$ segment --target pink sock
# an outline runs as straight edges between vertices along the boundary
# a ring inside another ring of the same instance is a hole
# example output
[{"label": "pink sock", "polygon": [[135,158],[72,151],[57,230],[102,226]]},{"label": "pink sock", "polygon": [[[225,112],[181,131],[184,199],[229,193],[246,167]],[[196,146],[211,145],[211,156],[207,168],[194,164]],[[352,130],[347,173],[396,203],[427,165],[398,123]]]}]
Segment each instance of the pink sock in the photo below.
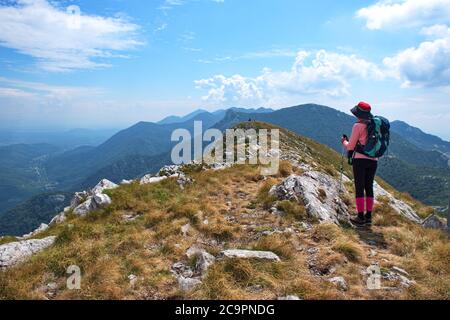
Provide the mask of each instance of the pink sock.
[{"label": "pink sock", "polygon": [[363,213],[364,211],[365,204],[364,200],[366,199],[363,198],[356,198],[356,206],[358,213]]},{"label": "pink sock", "polygon": [[367,197],[366,200],[366,208],[368,212],[373,212],[374,202],[374,198],[370,197]]}]

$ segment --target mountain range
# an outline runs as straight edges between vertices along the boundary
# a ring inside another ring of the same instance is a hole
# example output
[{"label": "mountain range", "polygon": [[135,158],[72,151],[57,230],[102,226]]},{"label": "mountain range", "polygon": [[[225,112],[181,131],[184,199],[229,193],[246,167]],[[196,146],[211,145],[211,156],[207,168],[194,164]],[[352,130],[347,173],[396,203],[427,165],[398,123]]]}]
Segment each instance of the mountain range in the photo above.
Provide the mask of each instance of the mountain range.
[{"label": "mountain range", "polygon": [[258,109],[252,108],[248,109],[242,108],[231,108],[229,109],[222,109],[215,111],[211,113],[203,109],[198,109],[191,113],[187,115],[183,116],[169,116],[158,122],[158,124],[167,124],[182,123],[186,121],[190,120],[200,114],[205,114],[203,113],[209,114],[215,118],[217,122],[224,118],[226,113],[230,111],[245,113],[270,113],[275,110],[268,108],[256,108]]},{"label": "mountain range", "polygon": [[27,131],[23,130],[0,130],[0,146],[5,146],[15,144],[50,144],[67,150],[82,146],[97,146],[109,139],[113,135],[119,131],[118,129],[80,129],[46,131],[30,130]]},{"label": "mountain range", "polygon": [[[202,121],[203,129],[212,128],[223,130],[241,122],[256,120],[274,124],[317,141],[341,152],[340,138],[343,133],[350,133],[354,121],[353,117],[329,107],[312,104],[307,104],[274,111],[270,109],[246,109],[234,108],[211,113],[200,109],[184,117],[168,117],[159,123],[141,122],[117,133],[98,146],[79,146],[65,152],[64,148],[47,144],[13,145],[0,148],[0,177],[2,177],[0,204],[0,225],[12,216],[10,210],[14,208],[16,213],[24,208],[32,208],[36,206],[25,203],[19,208],[14,207],[40,193],[59,192],[72,192],[92,186],[101,179],[105,178],[117,183],[124,179],[132,179],[157,170],[163,165],[170,163],[170,152],[175,142],[171,142],[171,134],[176,129],[182,128],[193,132],[194,121]],[[442,207],[447,206],[450,175],[447,151],[449,143],[402,122],[394,121],[392,125],[392,140],[389,155],[380,162],[379,175],[399,190],[408,193],[427,204]],[[29,215],[37,214],[32,210],[28,210]]]}]

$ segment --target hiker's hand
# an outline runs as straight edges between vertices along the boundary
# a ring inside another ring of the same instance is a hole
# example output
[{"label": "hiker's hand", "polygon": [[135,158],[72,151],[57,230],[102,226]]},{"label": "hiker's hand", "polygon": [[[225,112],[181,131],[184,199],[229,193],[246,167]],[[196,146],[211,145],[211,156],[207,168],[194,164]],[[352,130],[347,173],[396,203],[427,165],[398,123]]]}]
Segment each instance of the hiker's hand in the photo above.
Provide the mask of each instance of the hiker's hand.
[{"label": "hiker's hand", "polygon": [[348,135],[343,134],[345,135],[342,136],[341,143],[345,145],[345,142],[348,142],[349,140],[347,136]]}]

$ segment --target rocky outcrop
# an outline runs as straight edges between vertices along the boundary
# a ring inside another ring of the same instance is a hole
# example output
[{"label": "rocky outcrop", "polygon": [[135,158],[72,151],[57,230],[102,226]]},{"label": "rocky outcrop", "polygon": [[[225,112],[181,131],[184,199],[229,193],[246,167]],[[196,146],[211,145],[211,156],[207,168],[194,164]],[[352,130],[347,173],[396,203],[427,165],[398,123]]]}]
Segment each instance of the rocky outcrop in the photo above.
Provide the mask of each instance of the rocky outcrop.
[{"label": "rocky outcrop", "polygon": [[182,166],[178,165],[169,165],[162,167],[157,174],[158,177],[172,177],[182,175],[184,175],[183,168]]},{"label": "rocky outcrop", "polygon": [[344,221],[348,221],[349,217],[349,211],[347,205],[341,200],[341,195],[347,192],[340,187],[340,183],[330,175],[316,171],[309,171],[300,176],[296,175],[292,175],[285,180],[280,184],[274,187],[270,190],[270,194],[274,195],[280,200],[290,200],[304,203],[309,215],[318,219],[323,222],[327,221],[337,223]]},{"label": "rocky outcrop", "polygon": [[89,194],[87,191],[83,191],[81,192],[76,192],[70,203],[70,208],[75,208],[81,204],[85,201],[86,201],[89,196]]},{"label": "rocky outcrop", "polygon": [[88,199],[73,210],[73,213],[79,216],[84,216],[91,212],[100,208],[105,207],[111,204],[113,202],[112,201],[108,195],[104,194],[95,194],[92,196],[88,197]]},{"label": "rocky outcrop", "polygon": [[225,250],[220,253],[221,258],[222,257],[228,258],[249,259],[257,259],[273,261],[281,261],[281,260],[275,253],[267,251],[261,251],[243,250],[233,249],[231,250]]},{"label": "rocky outcrop", "polygon": [[182,262],[178,262],[172,265],[171,271],[177,280],[179,287],[182,291],[190,291],[202,283],[202,279],[206,276],[207,269],[216,261],[215,257],[210,254],[203,249],[194,246],[188,249],[186,253],[187,258],[191,259],[195,259],[195,266],[193,267],[189,266]]},{"label": "rocky outcrop", "polygon": [[[270,190],[270,194],[274,195],[280,200],[285,200],[296,201],[304,203],[309,215],[318,219],[323,222],[333,222],[339,224],[339,222],[347,222],[350,215],[348,206],[342,200],[343,195],[348,195],[345,187],[342,187],[339,181],[326,173],[310,170],[301,175],[292,175],[281,183]],[[413,208],[403,201],[398,199],[375,182],[374,185],[374,190],[376,197],[383,197],[388,200],[388,204],[398,213],[410,220],[417,223],[421,223],[422,221]],[[350,181],[345,175],[342,182]]]},{"label": "rocky outcrop", "polygon": [[379,185],[376,181],[374,184],[374,192],[376,197],[383,197],[387,199],[390,206],[398,213],[408,219],[412,221],[417,223],[421,223],[422,221],[413,208],[409,205],[403,201],[396,198],[390,193]]},{"label": "rocky outcrop", "polygon": [[195,247],[191,247],[186,253],[187,257],[191,259],[196,257],[196,261],[195,270],[198,272],[203,276],[206,272],[209,267],[215,262],[216,258],[204,250]]},{"label": "rocky outcrop", "polygon": [[168,178],[169,177],[156,177],[150,174],[146,175],[140,179],[140,184],[143,185],[148,184],[152,184],[160,182]]},{"label": "rocky outcrop", "polygon": [[93,198],[93,202],[95,203],[96,208],[106,207],[107,206],[111,205],[112,201],[111,199],[108,195],[104,194],[94,194]]},{"label": "rocky outcrop", "polygon": [[416,282],[415,281],[410,279],[409,273],[402,269],[394,266],[395,267],[392,267],[390,271],[383,271],[382,274],[383,279],[385,279],[389,281],[394,281],[399,282],[399,284],[403,287],[408,288],[411,286],[416,284]]},{"label": "rocky outcrop", "polygon": [[195,274],[195,270],[191,267],[182,262],[178,262],[173,264],[171,270],[172,273],[177,280],[180,290],[185,291],[190,291],[194,289],[197,285],[201,284],[201,277]]},{"label": "rocky outcrop", "polygon": [[89,197],[88,199],[73,209],[73,213],[76,215],[81,216],[83,216],[87,214],[91,211],[95,209],[95,205],[92,197]]},{"label": "rocky outcrop", "polygon": [[338,289],[342,291],[346,291],[348,290],[348,286],[347,283],[343,277],[335,277],[328,280],[329,282],[335,284]]},{"label": "rocky outcrop", "polygon": [[66,213],[73,209],[70,208],[72,207],[68,207],[64,209],[64,211],[57,215],[50,221],[49,226],[50,226],[64,222],[66,218]]},{"label": "rocky outcrop", "polygon": [[118,187],[118,185],[106,179],[102,179],[94,188],[91,189],[90,194],[90,195],[101,194],[105,191],[114,189]]},{"label": "rocky outcrop", "polygon": [[434,214],[432,215],[431,215],[423,221],[422,226],[428,229],[445,230],[447,230],[447,221],[444,219],[439,217],[435,214]]},{"label": "rocky outcrop", "polygon": [[52,236],[43,239],[25,240],[18,242],[9,243],[4,245],[0,245],[0,268],[6,268],[11,267],[23,261],[27,258],[45,249],[53,244],[56,238],[57,237]]},{"label": "rocky outcrop", "polygon": [[157,174],[155,175],[150,174],[146,175],[139,180],[141,185],[157,183],[170,178],[176,178],[177,182],[181,189],[184,189],[186,185],[193,183],[192,179],[186,176],[186,175],[183,171],[183,166],[175,165],[169,165],[161,168]]},{"label": "rocky outcrop", "polygon": [[180,290],[185,291],[191,291],[197,287],[198,286],[202,284],[202,283],[199,279],[193,278],[186,278],[182,276],[178,276],[180,277],[177,277],[177,280]]},{"label": "rocky outcrop", "polygon": [[63,212],[54,217],[51,221],[49,225],[57,224],[65,221],[67,213],[72,209],[74,214],[80,216],[84,216],[93,211],[107,206],[111,204],[112,202],[111,198],[102,192],[107,190],[111,190],[115,189],[119,187],[118,185],[106,179],[102,179],[96,186],[90,190],[75,193],[70,206],[66,208]]},{"label": "rocky outcrop", "polygon": [[[185,256],[189,259],[195,259],[195,266],[190,266],[182,262],[178,262],[172,265],[171,270],[172,273],[177,280],[180,290],[185,291],[190,291],[202,283],[202,279],[206,276],[208,268],[215,263],[216,259],[215,257],[207,252],[203,249],[194,246],[188,249]],[[276,262],[281,261],[279,257],[272,252],[244,250],[226,250],[221,252],[220,258],[256,259],[272,261]]]},{"label": "rocky outcrop", "polygon": [[214,163],[209,166],[210,169],[215,171],[219,171],[227,169],[232,167],[232,165],[231,163],[227,163],[223,162],[225,163]]}]

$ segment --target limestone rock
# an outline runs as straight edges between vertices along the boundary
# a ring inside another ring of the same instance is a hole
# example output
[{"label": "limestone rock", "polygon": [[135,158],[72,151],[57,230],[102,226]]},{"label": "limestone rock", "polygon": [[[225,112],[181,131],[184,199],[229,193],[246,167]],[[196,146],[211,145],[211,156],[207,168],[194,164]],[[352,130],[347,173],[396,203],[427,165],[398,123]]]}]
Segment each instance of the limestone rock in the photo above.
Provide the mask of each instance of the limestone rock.
[{"label": "limestone rock", "polygon": [[334,284],[342,291],[346,291],[348,290],[348,286],[347,283],[343,277],[335,277],[328,280],[328,281]]},{"label": "limestone rock", "polygon": [[392,281],[396,281],[403,287],[408,288],[416,283],[415,281],[408,278],[408,273],[404,270],[397,267],[393,267],[390,271],[386,271],[382,272],[382,277],[387,280]]},{"label": "limestone rock", "polygon": [[118,187],[118,185],[106,179],[102,179],[92,190],[91,188],[91,194],[101,194],[106,190],[110,190],[114,189]]},{"label": "limestone rock", "polygon": [[112,202],[111,198],[108,195],[100,193],[97,193],[92,196],[88,197],[86,201],[85,201],[74,209],[73,213],[79,216],[84,216],[93,211],[97,209],[105,207],[110,205]]},{"label": "limestone rock", "polygon": [[13,266],[31,256],[39,252],[52,245],[57,237],[51,236],[43,239],[23,240],[24,241],[10,243],[0,246],[0,268],[5,268]]},{"label": "limestone rock", "polygon": [[204,250],[195,247],[191,247],[186,253],[187,257],[189,258],[196,257],[197,259],[195,268],[197,272],[198,272],[203,275],[204,275],[209,267],[214,264],[215,260],[216,260],[215,257],[210,254]]},{"label": "limestone rock", "polygon": [[395,266],[391,268],[392,272],[394,272],[401,275],[405,276],[409,276],[409,273],[403,269],[402,269],[398,267]]},{"label": "limestone rock", "polygon": [[[328,221],[338,224],[343,221],[348,221],[349,217],[349,210],[346,204],[342,201],[340,191],[340,183],[334,178],[327,174],[316,171],[309,171],[300,176],[296,175],[292,175],[286,179],[280,184],[274,187],[270,190],[270,194],[275,195],[279,200],[302,201],[305,205],[309,215],[318,219],[323,222]],[[344,189],[342,192],[346,192]]]},{"label": "limestone rock", "polygon": [[50,222],[49,225],[50,226],[64,222],[66,219],[66,213],[73,208],[69,207],[68,207],[64,209],[64,211],[55,216]]},{"label": "limestone rock", "polygon": [[182,170],[182,166],[178,165],[169,165],[162,167],[159,171],[157,175],[159,177],[172,177],[180,175],[184,175],[184,173]]},{"label": "limestone rock", "polygon": [[232,165],[231,163],[214,163],[210,165],[210,168],[215,171],[219,171],[224,170],[233,166]]},{"label": "limestone rock", "polygon": [[376,182],[374,184],[374,192],[376,197],[381,196],[387,198],[389,201],[389,205],[398,213],[410,220],[417,223],[421,223],[422,221],[420,217],[417,214],[412,208],[412,207],[403,201],[395,198],[394,196],[383,188]]},{"label": "limestone rock", "polygon": [[95,209],[95,204],[92,197],[89,197],[87,200],[75,208],[73,211],[74,214],[80,216],[84,216],[90,212]]},{"label": "limestone rock", "polygon": [[146,175],[140,179],[140,183],[141,185],[157,183],[162,181],[168,178],[169,177],[164,176],[160,177],[154,177],[153,175],[149,174],[150,175]]},{"label": "limestone rock", "polygon": [[221,256],[224,257],[229,258],[250,259],[259,259],[273,261],[281,261],[281,260],[275,253],[267,251],[261,251],[243,250],[233,249],[231,250],[225,250],[221,252]]},{"label": "limestone rock", "polygon": [[413,280],[410,280],[410,279],[402,275],[398,275],[400,282],[401,286],[406,287],[404,288],[409,288],[411,286],[416,284],[417,283]]},{"label": "limestone rock", "polygon": [[194,270],[190,267],[181,262],[176,262],[178,263],[173,264],[171,272],[177,276],[182,276],[186,278],[190,278],[194,276]]},{"label": "limestone rock", "polygon": [[202,283],[199,277],[194,277],[194,270],[190,267],[181,262],[176,262],[178,263],[173,264],[171,271],[177,280],[179,286],[182,291],[190,291],[194,289],[194,288]]},{"label": "limestone rock", "polygon": [[195,181],[191,178],[186,176],[187,175],[181,174],[177,177],[177,182],[181,189],[183,189],[188,185],[193,183]]},{"label": "limestone rock", "polygon": [[423,221],[422,226],[428,229],[446,230],[447,228],[447,222],[445,219],[441,218],[434,214],[431,215]]},{"label": "limestone rock", "polygon": [[178,284],[181,290],[184,291],[191,291],[197,287],[197,286],[202,284],[201,280],[194,278],[186,278],[181,276],[177,278]]},{"label": "limestone rock", "polygon": [[76,192],[70,203],[70,208],[73,209],[75,208],[84,202],[89,197],[89,193],[86,191],[82,191],[84,192]]},{"label": "limestone rock", "polygon": [[110,205],[112,202],[111,198],[108,195],[104,194],[94,194],[93,199],[93,200],[95,204],[95,208],[105,207]]},{"label": "limestone rock", "polygon": [[188,237],[187,236],[191,227],[191,226],[188,222],[188,224],[182,226],[181,229],[181,233],[182,233],[184,237]]},{"label": "limestone rock", "polygon": [[131,287],[135,286],[136,282],[138,281],[138,277],[136,275],[132,274],[131,273],[128,277],[129,282],[130,286],[133,286]]}]

